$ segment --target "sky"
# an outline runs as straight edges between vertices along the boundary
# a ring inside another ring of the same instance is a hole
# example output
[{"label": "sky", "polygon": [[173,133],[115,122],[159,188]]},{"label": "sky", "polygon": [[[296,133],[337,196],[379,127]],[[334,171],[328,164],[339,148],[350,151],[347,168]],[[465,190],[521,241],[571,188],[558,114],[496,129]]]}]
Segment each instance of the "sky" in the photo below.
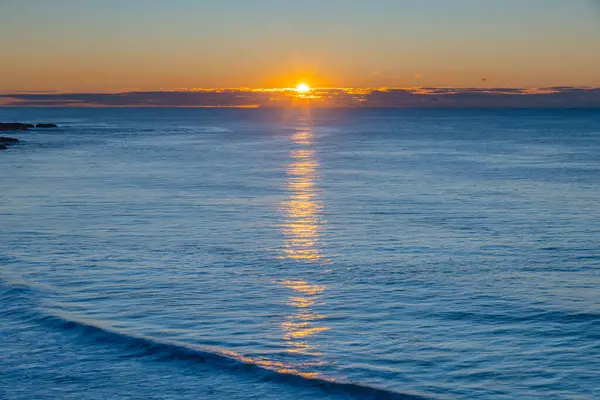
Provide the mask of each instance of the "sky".
[{"label": "sky", "polygon": [[344,88],[406,88],[410,87],[453,88],[541,88],[562,86],[600,87],[600,1],[593,0],[217,0],[0,0],[0,93],[51,92],[91,93],[172,90],[199,88],[265,88],[292,87],[302,81],[313,87]]}]

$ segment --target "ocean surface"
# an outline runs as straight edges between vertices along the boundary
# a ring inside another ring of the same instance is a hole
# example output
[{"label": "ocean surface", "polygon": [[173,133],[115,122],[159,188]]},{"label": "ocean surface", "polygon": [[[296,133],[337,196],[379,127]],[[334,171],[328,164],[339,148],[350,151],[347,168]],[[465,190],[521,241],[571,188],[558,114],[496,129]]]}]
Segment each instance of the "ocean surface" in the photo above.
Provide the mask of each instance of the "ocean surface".
[{"label": "ocean surface", "polygon": [[0,122],[54,122],[60,128],[2,133],[23,140],[0,154],[0,399],[359,399],[598,399],[600,387],[600,110],[345,110],[0,108]]}]

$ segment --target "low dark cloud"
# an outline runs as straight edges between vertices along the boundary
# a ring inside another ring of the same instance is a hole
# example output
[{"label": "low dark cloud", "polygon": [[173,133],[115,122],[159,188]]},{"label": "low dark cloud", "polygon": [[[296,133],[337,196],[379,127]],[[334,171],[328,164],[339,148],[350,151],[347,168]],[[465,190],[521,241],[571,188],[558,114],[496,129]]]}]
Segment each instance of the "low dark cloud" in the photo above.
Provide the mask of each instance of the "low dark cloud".
[{"label": "low dark cloud", "polygon": [[535,89],[501,88],[430,88],[424,87],[408,89],[317,89],[304,96],[292,90],[263,90],[233,89],[130,92],[118,93],[12,93],[0,94],[0,105],[6,106],[89,107],[261,107],[274,108],[291,107],[297,105],[310,105],[314,107],[370,108],[377,107],[413,107],[460,108],[464,107],[489,108],[600,108],[600,88],[558,87]]}]

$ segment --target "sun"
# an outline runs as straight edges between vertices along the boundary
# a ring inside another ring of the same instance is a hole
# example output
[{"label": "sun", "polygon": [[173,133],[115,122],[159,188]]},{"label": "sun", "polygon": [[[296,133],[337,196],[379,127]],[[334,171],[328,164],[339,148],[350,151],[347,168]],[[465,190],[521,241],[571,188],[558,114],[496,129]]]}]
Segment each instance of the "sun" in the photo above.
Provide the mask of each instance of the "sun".
[{"label": "sun", "polygon": [[296,90],[296,91],[301,93],[305,93],[309,91],[310,91],[310,87],[306,84],[305,83],[301,83],[297,85]]}]

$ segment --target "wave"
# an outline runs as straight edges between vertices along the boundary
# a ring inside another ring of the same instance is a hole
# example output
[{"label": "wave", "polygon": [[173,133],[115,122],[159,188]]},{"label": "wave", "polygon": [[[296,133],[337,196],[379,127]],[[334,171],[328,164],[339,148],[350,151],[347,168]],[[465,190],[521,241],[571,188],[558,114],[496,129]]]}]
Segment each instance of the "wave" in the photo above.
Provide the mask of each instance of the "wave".
[{"label": "wave", "polygon": [[159,361],[181,361],[207,364],[226,370],[253,374],[260,379],[299,386],[318,388],[326,393],[348,395],[358,398],[389,400],[422,400],[426,398],[419,395],[402,393],[357,383],[340,381],[315,376],[295,370],[292,366],[283,363],[251,358],[228,350],[195,347],[178,341],[160,340],[146,336],[118,330],[95,321],[74,318],[68,315],[38,307],[23,307],[23,300],[32,300],[31,296],[39,294],[35,287],[27,285],[21,282],[10,284],[0,281],[0,303],[3,307],[2,314],[14,316],[16,309],[20,309],[20,315],[28,319],[53,328],[73,332],[85,339],[96,343],[121,346],[130,351],[122,357],[131,358],[149,358]]}]

